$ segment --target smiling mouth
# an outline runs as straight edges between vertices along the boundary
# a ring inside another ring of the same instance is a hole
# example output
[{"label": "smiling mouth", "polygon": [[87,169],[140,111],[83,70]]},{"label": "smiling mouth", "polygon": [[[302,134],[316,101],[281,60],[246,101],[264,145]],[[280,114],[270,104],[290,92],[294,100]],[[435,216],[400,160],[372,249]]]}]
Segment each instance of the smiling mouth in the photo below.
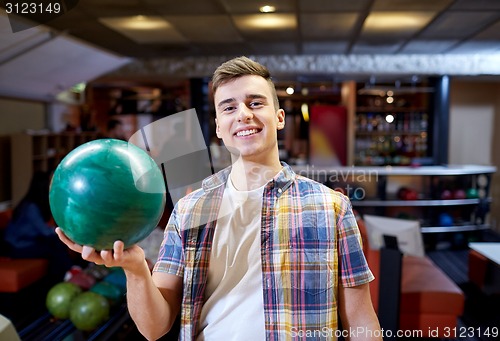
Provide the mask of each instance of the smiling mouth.
[{"label": "smiling mouth", "polygon": [[247,130],[243,130],[236,133],[235,135],[239,137],[244,137],[248,136],[253,135],[259,132],[261,130],[255,129],[249,129]]}]

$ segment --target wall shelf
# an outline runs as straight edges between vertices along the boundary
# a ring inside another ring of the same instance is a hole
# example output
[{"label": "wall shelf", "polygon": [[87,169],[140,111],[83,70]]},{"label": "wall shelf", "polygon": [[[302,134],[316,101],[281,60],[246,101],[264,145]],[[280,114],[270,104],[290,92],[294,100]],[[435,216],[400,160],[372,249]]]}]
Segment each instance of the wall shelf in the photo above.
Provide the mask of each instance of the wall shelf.
[{"label": "wall shelf", "polygon": [[[323,183],[331,188],[342,191],[351,198],[352,207],[360,213],[419,220],[421,224],[423,233],[476,231],[490,228],[487,217],[492,199],[490,195],[491,176],[497,169],[493,166],[471,165],[413,166],[343,167],[322,168],[311,165],[293,167],[296,173]],[[402,189],[414,191],[413,198],[422,198],[414,200],[405,200],[404,196],[398,195]],[[453,192],[459,192],[461,197],[453,198]],[[466,198],[466,190],[470,195]],[[448,192],[445,198],[443,192]]]},{"label": "wall shelf", "polygon": [[11,183],[12,205],[14,206],[20,201],[27,191],[34,172],[39,171],[49,172],[54,170],[65,156],[77,146],[95,139],[98,137],[96,132],[71,133],[67,132],[64,133],[35,132],[31,133],[20,133],[11,135]]},{"label": "wall shelf", "polygon": [[[374,200],[352,201],[352,205],[355,207],[399,207],[410,207],[443,206],[475,205],[480,204],[480,199],[474,198],[469,199],[461,199],[439,200],[378,200]],[[492,201],[490,197],[487,200],[488,204]]]},{"label": "wall shelf", "polygon": [[422,233],[432,233],[453,232],[462,232],[475,231],[486,230],[491,228],[491,225],[487,224],[466,224],[466,225],[444,226],[422,227],[421,228]]}]

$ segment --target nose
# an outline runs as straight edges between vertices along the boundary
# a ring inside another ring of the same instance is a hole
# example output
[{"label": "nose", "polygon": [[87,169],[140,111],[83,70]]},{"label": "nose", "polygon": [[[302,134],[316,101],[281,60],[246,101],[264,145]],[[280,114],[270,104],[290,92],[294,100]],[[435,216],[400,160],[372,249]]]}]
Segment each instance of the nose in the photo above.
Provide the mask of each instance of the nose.
[{"label": "nose", "polygon": [[243,103],[241,103],[238,107],[238,111],[237,116],[238,122],[249,120],[253,115],[253,114],[250,108],[249,108]]}]

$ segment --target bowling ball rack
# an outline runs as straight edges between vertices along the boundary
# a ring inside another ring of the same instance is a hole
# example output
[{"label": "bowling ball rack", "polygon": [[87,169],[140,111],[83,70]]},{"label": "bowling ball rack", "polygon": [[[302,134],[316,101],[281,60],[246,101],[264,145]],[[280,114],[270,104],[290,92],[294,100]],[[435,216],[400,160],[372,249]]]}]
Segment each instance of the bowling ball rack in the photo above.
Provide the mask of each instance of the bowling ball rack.
[{"label": "bowling ball rack", "polygon": [[75,341],[84,340],[88,341],[95,340],[108,340],[113,339],[113,335],[117,334],[123,327],[127,323],[133,324],[129,314],[125,303],[112,310],[109,319],[103,324],[91,332],[86,332],[78,330],[69,319],[60,320],[54,319],[52,315],[47,311],[34,321],[18,332],[20,338],[24,341],[42,341],[48,341],[63,340],[69,337]]}]

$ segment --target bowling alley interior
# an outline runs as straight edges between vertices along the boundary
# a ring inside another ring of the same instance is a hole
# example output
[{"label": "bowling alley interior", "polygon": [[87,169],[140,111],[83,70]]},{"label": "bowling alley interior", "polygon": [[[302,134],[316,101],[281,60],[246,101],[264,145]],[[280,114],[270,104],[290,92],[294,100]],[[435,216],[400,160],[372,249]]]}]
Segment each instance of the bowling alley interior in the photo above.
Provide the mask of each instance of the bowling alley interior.
[{"label": "bowling alley interior", "polygon": [[[128,240],[128,225],[144,225],[140,236],[130,236],[130,243],[142,247],[151,270],[156,261],[168,219],[178,199],[200,187],[202,179],[231,165],[231,156],[215,132],[215,109],[210,77],[220,64],[234,57],[247,56],[269,68],[285,118],[285,128],[277,133],[278,156],[299,175],[310,178],[348,197],[358,225],[363,252],[375,279],[370,284],[370,296],[382,328],[395,332],[386,339],[494,340],[500,338],[500,151],[500,65],[500,0],[445,0],[405,1],[383,0],[273,0],[267,1],[207,0],[160,1],[154,0],[65,0],[23,11],[21,2],[3,2],[0,17],[0,340],[138,340],[143,339],[128,312],[125,271],[88,262],[61,242],[54,231],[57,226],[92,243],[104,233],[93,225],[107,224],[118,204],[138,205],[148,216],[142,220],[123,210],[121,237]],[[125,180],[138,172],[118,173],[120,159],[98,154],[103,142],[112,139],[114,144],[136,147],[136,158],[152,164],[156,199],[123,194]],[[179,322],[161,340],[177,340]],[[112,166],[108,183],[95,169]],[[81,188],[89,184],[88,194],[70,193],[71,188]],[[77,221],[78,229],[63,228]]]}]

